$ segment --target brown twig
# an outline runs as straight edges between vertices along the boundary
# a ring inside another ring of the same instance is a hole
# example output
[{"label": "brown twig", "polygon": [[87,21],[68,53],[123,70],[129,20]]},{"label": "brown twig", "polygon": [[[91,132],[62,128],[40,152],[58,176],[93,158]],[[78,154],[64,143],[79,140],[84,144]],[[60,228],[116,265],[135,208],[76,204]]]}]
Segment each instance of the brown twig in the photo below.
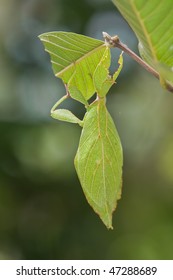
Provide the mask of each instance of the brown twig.
[{"label": "brown twig", "polygon": [[[105,43],[111,47],[116,47],[122,50],[130,56],[143,67],[149,72],[153,75],[158,79],[160,80],[160,76],[158,72],[147,63],[143,60],[136,54],[124,44],[121,42],[118,36],[115,36],[111,37],[108,33],[104,32],[103,31],[103,36],[105,40]],[[164,85],[167,90],[171,92],[173,92],[173,86],[166,81]]]}]

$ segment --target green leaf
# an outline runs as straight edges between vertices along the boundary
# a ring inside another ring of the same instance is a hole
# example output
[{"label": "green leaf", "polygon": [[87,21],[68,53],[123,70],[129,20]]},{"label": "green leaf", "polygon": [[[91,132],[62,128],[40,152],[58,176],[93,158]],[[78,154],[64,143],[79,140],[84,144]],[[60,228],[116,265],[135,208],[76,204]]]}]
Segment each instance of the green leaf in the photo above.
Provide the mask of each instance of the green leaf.
[{"label": "green leaf", "polygon": [[94,210],[100,217],[103,222],[108,228],[112,228],[112,214],[116,207],[117,201],[121,197],[122,175],[122,166],[123,162],[122,149],[119,137],[112,119],[106,108],[104,99],[99,99],[90,106],[84,118],[84,124],[77,153],[75,159],[75,164],[76,170],[86,197],[89,203]]},{"label": "green leaf", "polygon": [[50,55],[54,73],[58,77],[62,79],[64,83],[68,85],[68,89],[70,93],[71,97],[85,104],[88,99],[95,93],[95,88],[93,82],[93,75],[97,66],[101,60],[104,54],[106,47],[104,42],[102,41],[91,38],[81,35],[69,32],[48,32],[50,33],[45,33],[39,36],[40,40],[44,43],[45,49]]},{"label": "green leaf", "polygon": [[83,123],[80,119],[79,119],[70,111],[66,109],[56,109],[58,110],[54,110],[51,114],[52,118],[63,121],[71,123],[76,123],[80,125],[81,127]]},{"label": "green leaf", "polygon": [[[144,0],[112,0],[132,28],[136,35],[139,41],[139,48],[141,56],[153,67],[158,71],[162,79],[167,80],[173,82],[173,0],[154,0],[150,1]],[[163,71],[163,68],[167,70]]]}]

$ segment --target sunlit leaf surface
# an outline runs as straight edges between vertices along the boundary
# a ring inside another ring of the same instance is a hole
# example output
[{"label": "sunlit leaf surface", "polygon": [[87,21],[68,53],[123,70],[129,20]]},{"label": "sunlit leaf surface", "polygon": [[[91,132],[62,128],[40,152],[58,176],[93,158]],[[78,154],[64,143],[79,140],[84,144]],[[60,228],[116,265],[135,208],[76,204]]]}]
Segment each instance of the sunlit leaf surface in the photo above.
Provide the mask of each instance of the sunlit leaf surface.
[{"label": "sunlit leaf surface", "polygon": [[[142,0],[112,0],[117,7],[125,18],[136,34],[139,41],[139,49],[140,53],[144,60],[145,60],[159,72],[161,77],[166,80],[173,82],[173,0],[154,0],[150,1]],[[162,71],[164,67],[165,71]]]}]

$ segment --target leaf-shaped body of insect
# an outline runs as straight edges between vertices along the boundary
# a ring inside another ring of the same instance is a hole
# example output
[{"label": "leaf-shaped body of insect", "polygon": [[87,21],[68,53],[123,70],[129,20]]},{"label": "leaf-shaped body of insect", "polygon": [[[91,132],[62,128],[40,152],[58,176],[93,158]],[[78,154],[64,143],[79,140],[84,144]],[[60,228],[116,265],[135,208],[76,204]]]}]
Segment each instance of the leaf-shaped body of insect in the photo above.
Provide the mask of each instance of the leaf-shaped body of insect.
[{"label": "leaf-shaped body of insect", "polygon": [[117,201],[121,197],[122,177],[122,169],[123,159],[121,143],[113,121],[107,110],[105,103],[105,99],[97,99],[89,108],[84,118],[84,124],[75,160],[75,167],[85,195],[89,203],[94,210],[100,217],[103,222],[108,228],[112,228],[112,214],[116,207]]},{"label": "leaf-shaped body of insect", "polygon": [[[50,55],[54,73],[57,77],[61,79],[65,85],[66,89],[66,94],[56,102],[51,111],[51,115],[54,119],[78,124],[83,127],[79,145],[75,160],[75,165],[83,190],[88,201],[91,206],[100,217],[103,222],[108,228],[112,228],[112,214],[116,207],[117,201],[121,195],[122,166],[123,160],[121,143],[113,121],[107,110],[105,103],[105,97],[121,71],[123,64],[123,58],[121,53],[118,63],[120,65],[114,74],[110,75],[109,70],[111,59],[110,48],[105,42],[70,32],[49,32],[39,36],[45,47],[45,49]],[[68,98],[68,96],[84,104],[87,110],[83,121],[79,119],[71,112],[65,109],[57,109],[60,104]],[[88,100],[96,93],[98,98],[89,106]]]},{"label": "leaf-shaped body of insect", "polygon": [[39,39],[44,43],[45,49],[50,55],[54,74],[58,77],[63,80],[64,84],[68,84],[68,88],[71,97],[75,99],[84,104],[87,104],[87,100],[93,96],[95,92],[95,88],[93,82],[93,76],[96,68],[101,59],[104,54],[106,47],[108,50],[107,59],[110,66],[110,51],[107,47],[103,41],[91,38],[83,35],[77,34],[70,32],[50,32],[39,35]]}]

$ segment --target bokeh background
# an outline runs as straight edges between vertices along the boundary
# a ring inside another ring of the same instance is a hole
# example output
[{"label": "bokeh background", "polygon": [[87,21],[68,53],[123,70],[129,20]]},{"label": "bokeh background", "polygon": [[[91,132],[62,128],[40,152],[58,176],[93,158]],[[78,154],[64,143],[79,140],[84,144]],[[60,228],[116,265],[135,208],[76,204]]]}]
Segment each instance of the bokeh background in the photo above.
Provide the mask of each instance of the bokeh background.
[{"label": "bokeh background", "polygon": [[[44,52],[43,47],[37,36],[42,33],[50,31],[71,31],[102,39],[102,31],[119,36],[124,43],[137,52],[137,39],[110,0],[0,0],[0,259],[173,259],[173,99],[173,95],[161,88],[158,81],[124,54],[124,68],[116,84],[112,89],[107,99],[107,105],[114,119],[121,138],[124,151],[123,192],[113,219],[114,231],[107,230],[87,203],[78,180],[74,167],[73,161],[77,148],[81,130],[77,125],[59,122],[50,118],[50,110],[53,105],[65,92],[62,82],[54,77],[48,55]],[[82,118],[84,113],[83,106],[72,100],[62,104]],[[113,57],[112,72],[117,66],[118,50],[113,50]]]}]

